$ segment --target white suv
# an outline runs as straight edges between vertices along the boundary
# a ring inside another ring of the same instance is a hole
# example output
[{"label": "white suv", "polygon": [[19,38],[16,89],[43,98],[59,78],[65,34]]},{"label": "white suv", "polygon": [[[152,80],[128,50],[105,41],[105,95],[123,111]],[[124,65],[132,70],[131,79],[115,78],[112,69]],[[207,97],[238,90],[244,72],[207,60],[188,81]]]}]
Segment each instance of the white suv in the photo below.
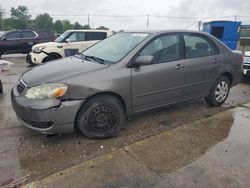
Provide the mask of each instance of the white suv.
[{"label": "white suv", "polygon": [[33,46],[31,51],[27,57],[27,62],[31,64],[40,64],[48,61],[65,57],[70,56],[83,51],[97,42],[104,39],[109,36],[113,34],[112,31],[108,30],[68,30],[61,35],[53,42],[41,43]]}]

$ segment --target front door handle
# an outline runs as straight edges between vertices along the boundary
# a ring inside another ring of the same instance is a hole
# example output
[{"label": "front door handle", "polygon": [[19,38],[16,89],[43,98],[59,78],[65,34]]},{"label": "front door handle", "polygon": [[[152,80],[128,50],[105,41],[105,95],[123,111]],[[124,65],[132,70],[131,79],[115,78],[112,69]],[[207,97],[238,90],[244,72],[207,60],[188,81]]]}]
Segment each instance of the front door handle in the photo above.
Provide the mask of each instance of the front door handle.
[{"label": "front door handle", "polygon": [[177,64],[175,69],[178,70],[179,70],[184,68],[185,67],[180,64]]}]

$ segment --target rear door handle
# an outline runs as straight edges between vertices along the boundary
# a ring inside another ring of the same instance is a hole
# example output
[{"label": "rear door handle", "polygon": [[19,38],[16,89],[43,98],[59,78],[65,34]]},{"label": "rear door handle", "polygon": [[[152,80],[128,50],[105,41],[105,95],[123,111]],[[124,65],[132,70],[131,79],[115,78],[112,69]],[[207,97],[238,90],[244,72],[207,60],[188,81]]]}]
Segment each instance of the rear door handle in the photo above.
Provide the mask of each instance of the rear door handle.
[{"label": "rear door handle", "polygon": [[179,70],[184,68],[185,67],[180,64],[177,64],[175,69],[178,70]]},{"label": "rear door handle", "polygon": [[213,61],[214,64],[218,64],[222,62],[218,59],[216,57]]}]

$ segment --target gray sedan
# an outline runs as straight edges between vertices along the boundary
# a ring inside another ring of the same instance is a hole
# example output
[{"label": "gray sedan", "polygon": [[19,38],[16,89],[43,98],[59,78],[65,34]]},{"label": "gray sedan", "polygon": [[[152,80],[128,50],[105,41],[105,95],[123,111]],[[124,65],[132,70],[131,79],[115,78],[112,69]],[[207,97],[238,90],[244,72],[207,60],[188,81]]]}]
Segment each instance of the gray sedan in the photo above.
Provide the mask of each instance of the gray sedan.
[{"label": "gray sedan", "polygon": [[23,125],[29,128],[45,134],[63,133],[72,131],[76,128],[89,138],[101,138],[114,136],[125,123],[126,117],[146,110],[196,98],[205,98],[209,105],[216,106],[223,104],[229,94],[230,88],[240,82],[242,72],[241,67],[243,58],[241,53],[233,52],[215,38],[205,33],[189,31],[176,30],[172,31],[156,31],[122,32],[112,36],[98,43],[81,53],[74,56],[55,61],[30,69],[22,75],[18,83],[12,90],[12,104],[18,118]]}]

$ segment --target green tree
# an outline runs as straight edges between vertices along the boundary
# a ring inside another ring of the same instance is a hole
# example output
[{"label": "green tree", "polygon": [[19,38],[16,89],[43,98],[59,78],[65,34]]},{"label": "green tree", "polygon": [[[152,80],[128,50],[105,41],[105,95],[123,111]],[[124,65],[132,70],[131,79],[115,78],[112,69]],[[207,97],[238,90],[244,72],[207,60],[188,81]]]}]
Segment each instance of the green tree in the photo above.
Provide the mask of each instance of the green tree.
[{"label": "green tree", "polygon": [[3,21],[4,21],[3,17],[4,11],[0,5],[0,27],[2,31],[3,29]]},{"label": "green tree", "polygon": [[7,18],[3,20],[4,24],[3,25],[3,30],[11,30],[15,29],[14,25],[15,23],[14,22],[16,21],[10,18]]},{"label": "green tree", "polygon": [[31,29],[35,30],[38,29],[36,20],[32,19],[30,20],[29,20],[28,24],[28,28]]},{"label": "green tree", "polygon": [[53,18],[51,17],[50,16],[48,13],[43,13],[45,14],[39,14],[35,19],[35,21],[37,25],[37,29],[45,30],[49,30],[51,31],[53,27]]},{"label": "green tree", "polygon": [[104,26],[101,26],[95,29],[100,30],[108,30],[110,29]]},{"label": "green tree", "polygon": [[13,25],[14,28],[19,29],[23,29],[28,28],[28,22],[31,17],[31,15],[27,12],[29,11],[27,7],[25,6],[18,6],[18,8],[11,7],[11,11],[10,9],[11,15],[11,19],[13,19],[14,20]]},{"label": "green tree", "polygon": [[62,20],[63,25],[63,29],[64,31],[67,30],[73,29],[73,25],[71,24],[69,20]]},{"label": "green tree", "polygon": [[64,26],[61,20],[56,20],[53,25],[54,30],[56,33],[60,33],[59,34],[64,32]]},{"label": "green tree", "polygon": [[76,29],[83,29],[83,27],[79,22],[75,22],[73,28]]},{"label": "green tree", "polygon": [[82,29],[91,29],[90,25],[86,24],[88,25],[84,25]]}]

